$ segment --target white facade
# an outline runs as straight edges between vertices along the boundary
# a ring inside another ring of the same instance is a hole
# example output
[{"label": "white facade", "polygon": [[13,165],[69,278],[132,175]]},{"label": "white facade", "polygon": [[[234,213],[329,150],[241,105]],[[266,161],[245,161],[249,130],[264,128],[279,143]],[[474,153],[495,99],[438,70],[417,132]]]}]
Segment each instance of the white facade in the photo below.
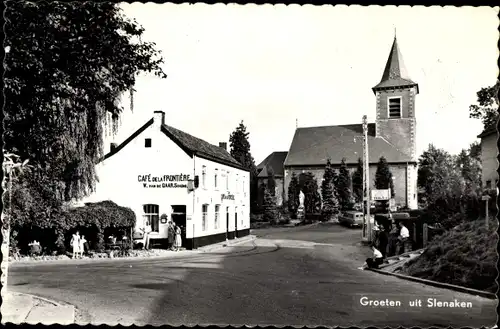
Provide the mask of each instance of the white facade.
[{"label": "white facade", "polygon": [[[129,207],[135,212],[137,219],[137,229],[144,227],[146,219],[150,219],[153,231],[150,235],[152,239],[167,239],[167,221],[159,219],[164,214],[186,228],[184,239],[191,240],[206,237],[202,242],[194,243],[194,247],[225,240],[227,234],[229,238],[249,234],[250,222],[249,172],[241,169],[204,158],[187,152],[162,131],[163,112],[155,112],[154,122],[128,142],[126,141],[118,146],[118,150],[99,164],[97,170],[99,181],[96,185],[96,191],[86,202],[111,200],[121,206]],[[197,175],[199,180],[199,186],[194,189],[194,181]]]}]

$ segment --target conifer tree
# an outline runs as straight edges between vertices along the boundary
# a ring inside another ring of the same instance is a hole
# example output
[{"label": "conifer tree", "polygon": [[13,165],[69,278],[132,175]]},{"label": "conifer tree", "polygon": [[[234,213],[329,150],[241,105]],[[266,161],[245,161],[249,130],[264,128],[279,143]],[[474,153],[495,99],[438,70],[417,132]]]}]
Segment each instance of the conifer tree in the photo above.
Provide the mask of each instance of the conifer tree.
[{"label": "conifer tree", "polygon": [[338,196],[340,207],[342,210],[346,210],[350,207],[352,194],[351,191],[351,180],[350,175],[345,162],[345,157],[341,162],[337,184],[336,184]]},{"label": "conifer tree", "polygon": [[305,177],[304,186],[304,198],[305,196],[304,202],[305,214],[314,214],[318,213],[321,207],[321,197],[318,191],[318,187],[317,180],[311,172],[307,172]]},{"label": "conifer tree", "polygon": [[322,208],[321,209],[322,217],[326,220],[330,219],[333,216],[337,215],[339,211],[339,205],[338,200],[336,194],[334,182],[335,176],[335,172],[331,165],[330,159],[328,159],[326,165],[322,183],[321,186]]},{"label": "conifer tree", "polygon": [[266,186],[264,189],[264,194],[263,211],[264,209],[263,218],[266,222],[267,221],[274,223],[277,222],[279,218],[278,213],[276,202],[276,198],[270,191]]},{"label": "conifer tree", "polygon": [[395,195],[393,181],[393,177],[386,159],[382,156],[379,160],[375,176],[375,185],[376,189],[391,189],[391,196],[393,199]]},{"label": "conifer tree", "polygon": [[293,218],[296,218],[297,214],[297,211],[300,204],[299,196],[300,190],[298,178],[294,171],[292,175],[291,180],[288,187],[288,209]]},{"label": "conifer tree", "polygon": [[358,203],[362,202],[363,198],[363,163],[361,158],[359,158],[356,170],[353,174],[352,179],[353,192],[355,199],[356,202]]},{"label": "conifer tree", "polygon": [[269,190],[270,193],[274,196],[276,196],[276,184],[274,172],[272,169],[273,168],[268,167],[267,172],[268,170],[268,175],[267,186]]}]

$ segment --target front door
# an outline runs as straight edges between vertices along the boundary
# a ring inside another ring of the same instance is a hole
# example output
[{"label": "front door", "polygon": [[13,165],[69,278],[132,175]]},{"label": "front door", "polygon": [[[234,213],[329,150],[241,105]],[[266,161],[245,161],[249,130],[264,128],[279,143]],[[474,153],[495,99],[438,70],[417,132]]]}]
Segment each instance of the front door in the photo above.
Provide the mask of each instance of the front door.
[{"label": "front door", "polygon": [[227,207],[226,210],[226,240],[228,240],[229,232],[229,207]]},{"label": "front door", "polygon": [[239,237],[238,236],[237,229],[238,218],[237,220],[237,212],[235,212],[235,238]]},{"label": "front door", "polygon": [[176,225],[181,227],[181,233],[182,247],[187,247],[186,244],[186,225],[187,221],[186,210],[186,206],[184,205],[173,205],[172,208],[172,212],[171,216],[172,220]]}]

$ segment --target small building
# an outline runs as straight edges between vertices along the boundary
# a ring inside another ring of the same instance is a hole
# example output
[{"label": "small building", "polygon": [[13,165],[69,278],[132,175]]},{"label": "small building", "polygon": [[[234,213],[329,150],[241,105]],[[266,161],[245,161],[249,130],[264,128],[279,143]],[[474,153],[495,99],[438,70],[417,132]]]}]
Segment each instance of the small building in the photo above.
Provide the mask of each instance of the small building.
[{"label": "small building", "polygon": [[226,150],[227,143],[221,143],[217,146],[165,124],[165,114],[161,111],[155,111],[153,117],[120,145],[112,144],[110,153],[106,154],[97,167],[98,180],[95,193],[89,198],[93,201],[111,200],[120,205],[129,207],[137,214],[137,229],[143,228],[148,221],[153,229],[150,237],[153,244],[160,243],[167,239],[167,222],[171,220],[183,228],[183,246],[190,249],[248,235],[250,227],[249,171],[242,167]]},{"label": "small building", "polygon": [[497,142],[498,136],[496,126],[492,126],[484,130],[480,135],[476,136],[481,139],[481,154],[482,176],[482,187],[485,189],[495,189],[498,184],[498,147]]},{"label": "small building", "polygon": [[[271,175],[271,173],[274,174],[275,184],[275,194],[278,206],[282,206],[284,198],[283,196],[284,188],[284,163],[288,152],[284,151],[285,152],[273,152],[268,156],[257,166],[259,191],[261,191],[261,186],[268,183],[268,180]],[[258,205],[261,206],[263,201],[263,197],[262,193],[259,193],[258,198]]]},{"label": "small building", "polygon": [[[375,174],[380,157],[385,156],[393,175],[396,206],[414,209],[418,208],[417,195],[417,170],[418,158],[416,152],[416,137],[415,99],[419,91],[418,84],[411,80],[406,71],[396,38],[394,40],[381,80],[372,90],[375,95],[376,115],[376,122],[368,124],[369,169],[370,188],[374,188]],[[284,196],[287,196],[288,187],[293,173],[299,174],[311,171],[315,176],[320,187],[327,161],[329,158],[333,166],[338,168],[344,157],[351,174],[355,171],[359,158],[363,158],[363,132],[362,123],[357,124],[297,128],[284,164]]]}]

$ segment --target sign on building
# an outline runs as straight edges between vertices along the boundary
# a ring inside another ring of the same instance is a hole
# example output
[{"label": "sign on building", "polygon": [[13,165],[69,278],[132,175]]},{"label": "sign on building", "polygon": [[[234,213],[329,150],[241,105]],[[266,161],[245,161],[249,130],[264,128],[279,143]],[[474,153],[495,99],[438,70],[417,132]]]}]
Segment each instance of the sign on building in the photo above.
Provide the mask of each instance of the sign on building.
[{"label": "sign on building", "polygon": [[383,201],[390,200],[391,198],[391,190],[389,189],[378,189],[380,190],[374,189],[376,190],[371,190],[371,197],[372,201]]}]

